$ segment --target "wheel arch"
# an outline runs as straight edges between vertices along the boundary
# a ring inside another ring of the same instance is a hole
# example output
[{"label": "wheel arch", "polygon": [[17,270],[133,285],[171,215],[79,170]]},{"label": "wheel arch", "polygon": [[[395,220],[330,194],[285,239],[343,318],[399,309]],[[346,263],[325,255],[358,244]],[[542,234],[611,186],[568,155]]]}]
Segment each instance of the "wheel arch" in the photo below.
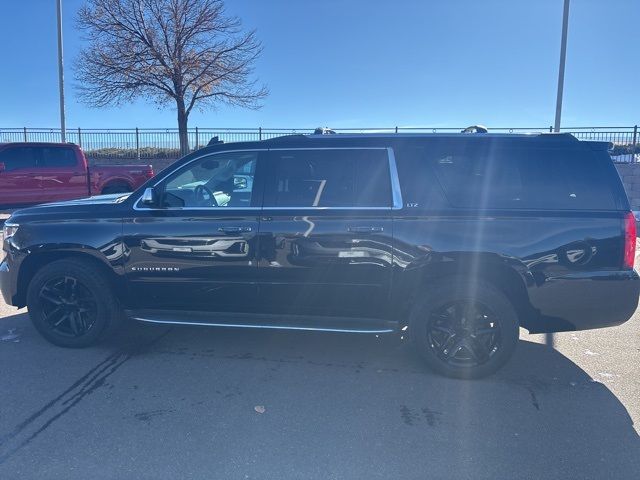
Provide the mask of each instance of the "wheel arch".
[{"label": "wheel arch", "polygon": [[534,326],[539,315],[530,302],[524,275],[519,271],[518,266],[498,256],[489,254],[485,255],[480,254],[449,261],[430,262],[404,274],[405,278],[399,282],[400,289],[408,293],[396,299],[407,307],[403,314],[403,318],[408,318],[411,307],[423,296],[425,291],[434,286],[446,282],[468,283],[473,282],[487,282],[505,294],[516,310],[522,327],[529,329]]},{"label": "wheel arch", "polygon": [[32,253],[23,260],[20,266],[17,282],[17,291],[16,300],[17,306],[22,307],[26,305],[27,292],[30,283],[38,271],[46,265],[55,261],[67,259],[74,259],[87,262],[95,266],[105,277],[118,298],[121,298],[122,289],[118,280],[118,276],[113,269],[103,257],[96,251],[92,249],[82,249],[81,251],[75,250],[48,250]]}]

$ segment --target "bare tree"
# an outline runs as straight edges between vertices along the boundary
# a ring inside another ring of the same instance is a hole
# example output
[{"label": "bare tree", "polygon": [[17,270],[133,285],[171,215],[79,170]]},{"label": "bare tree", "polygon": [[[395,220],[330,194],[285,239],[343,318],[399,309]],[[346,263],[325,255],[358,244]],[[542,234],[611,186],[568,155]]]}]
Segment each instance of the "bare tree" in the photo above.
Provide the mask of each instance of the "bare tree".
[{"label": "bare tree", "polygon": [[222,103],[257,109],[268,92],[264,87],[258,87],[252,78],[254,62],[263,50],[253,30],[243,33],[239,18],[226,15],[223,0],[89,0],[78,12],[78,24],[89,44],[80,53],[75,68],[80,98],[86,104],[97,107],[122,104],[141,96],[150,97],[160,105],[176,102],[181,154],[189,152],[187,129],[189,115],[195,106],[202,109]]}]

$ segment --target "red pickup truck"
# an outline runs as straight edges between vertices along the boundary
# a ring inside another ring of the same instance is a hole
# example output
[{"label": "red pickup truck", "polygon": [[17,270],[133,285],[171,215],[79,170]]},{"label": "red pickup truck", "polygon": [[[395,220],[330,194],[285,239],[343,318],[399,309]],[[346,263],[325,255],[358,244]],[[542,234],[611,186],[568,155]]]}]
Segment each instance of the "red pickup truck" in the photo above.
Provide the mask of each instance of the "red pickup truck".
[{"label": "red pickup truck", "polygon": [[81,198],[94,195],[121,193],[132,191],[154,175],[151,165],[135,165],[89,166],[85,155],[79,147],[73,144],[53,143],[0,143],[0,207],[9,207]]}]

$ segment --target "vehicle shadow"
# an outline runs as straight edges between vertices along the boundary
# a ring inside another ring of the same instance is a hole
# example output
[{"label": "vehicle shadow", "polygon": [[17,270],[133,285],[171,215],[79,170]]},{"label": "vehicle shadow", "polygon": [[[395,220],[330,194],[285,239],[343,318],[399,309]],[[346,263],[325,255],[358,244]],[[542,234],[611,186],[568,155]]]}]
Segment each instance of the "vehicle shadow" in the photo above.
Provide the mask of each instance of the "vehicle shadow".
[{"label": "vehicle shadow", "polygon": [[[625,406],[604,384],[593,381],[585,371],[557,351],[536,343],[520,340],[514,359],[496,375],[477,381],[452,380],[432,374],[398,337],[255,330],[152,326],[130,322],[117,336],[91,351],[96,358],[114,359],[102,377],[96,376],[69,393],[77,404],[82,392],[91,391],[79,406],[72,424],[57,425],[49,434],[53,438],[46,452],[29,451],[44,470],[52,459],[74,458],[71,452],[90,446],[113,478],[154,472],[154,478],[175,478],[176,470],[194,478],[207,477],[213,470],[219,478],[637,478],[640,462],[640,440]],[[87,350],[63,350],[49,345],[25,322],[21,323],[22,344],[14,356],[2,355],[5,366],[25,362],[25,348],[58,360],[46,363],[44,375],[58,375],[61,358],[70,365],[86,355]],[[72,468],[86,477],[95,464],[75,459]],[[126,447],[144,453],[144,459],[119,453]],[[22,315],[1,320],[13,322],[27,320]],[[65,443],[55,442],[55,432],[65,435]],[[83,421],[91,421],[91,429],[82,429]],[[60,392],[70,386],[60,383]]]},{"label": "vehicle shadow", "polygon": [[[531,341],[520,341],[514,359],[495,376],[475,382],[443,378],[430,372],[400,338],[318,333],[174,327],[158,342],[138,352],[151,368],[166,368],[166,374],[179,377],[171,390],[176,395],[206,396],[207,387],[223,379],[231,399],[249,396],[247,409],[263,402],[276,419],[269,429],[238,418],[235,426],[244,432],[248,425],[252,437],[266,444],[286,445],[292,451],[313,450],[312,458],[332,458],[319,477],[418,478],[427,470],[433,478],[571,478],[634,477],[640,466],[640,441],[626,408],[604,384],[594,381],[583,369],[557,351]],[[279,459],[277,447],[263,458],[276,463],[279,471],[304,472],[304,477],[314,477],[308,454]],[[237,456],[244,440],[229,429],[228,455]],[[130,325],[128,338],[134,338],[133,331],[149,333],[156,330],[145,325]],[[237,414],[237,402],[212,402],[218,407]],[[215,467],[225,469],[222,461]]]}]

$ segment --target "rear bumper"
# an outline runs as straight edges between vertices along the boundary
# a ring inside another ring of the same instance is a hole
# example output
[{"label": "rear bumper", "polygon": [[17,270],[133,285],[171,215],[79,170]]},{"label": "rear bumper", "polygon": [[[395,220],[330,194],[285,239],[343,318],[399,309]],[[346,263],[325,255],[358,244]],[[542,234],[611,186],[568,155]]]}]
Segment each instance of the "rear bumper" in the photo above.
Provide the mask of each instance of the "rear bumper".
[{"label": "rear bumper", "polygon": [[640,278],[634,270],[626,271],[585,272],[556,277],[547,278],[543,284],[529,289],[529,295],[532,306],[539,312],[539,316],[528,327],[531,333],[541,333],[593,329],[619,325],[631,318],[637,308],[640,294]]}]

